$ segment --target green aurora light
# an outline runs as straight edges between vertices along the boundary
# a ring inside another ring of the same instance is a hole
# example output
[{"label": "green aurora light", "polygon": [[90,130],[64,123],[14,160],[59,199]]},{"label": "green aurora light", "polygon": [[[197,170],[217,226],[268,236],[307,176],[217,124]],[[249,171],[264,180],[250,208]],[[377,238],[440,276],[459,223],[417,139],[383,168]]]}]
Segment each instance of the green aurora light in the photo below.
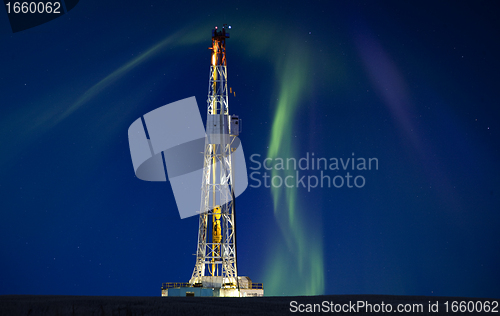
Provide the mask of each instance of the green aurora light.
[{"label": "green aurora light", "polygon": [[[273,254],[265,275],[266,295],[319,295],[324,293],[324,275],[323,252],[320,223],[314,223],[307,217],[306,208],[302,206],[298,194],[298,188],[277,187],[271,186],[271,192],[273,197],[275,218],[279,226],[286,245],[280,239],[276,239],[271,252]],[[309,64],[307,57],[307,53],[296,48],[287,51],[286,58],[280,60],[276,65],[276,72],[278,80],[278,97],[267,156],[268,158],[287,157],[293,157],[295,150],[292,137],[295,116],[309,89],[307,83]],[[289,175],[293,176],[294,170],[278,170],[273,169],[270,177],[279,176],[283,178]]]}]

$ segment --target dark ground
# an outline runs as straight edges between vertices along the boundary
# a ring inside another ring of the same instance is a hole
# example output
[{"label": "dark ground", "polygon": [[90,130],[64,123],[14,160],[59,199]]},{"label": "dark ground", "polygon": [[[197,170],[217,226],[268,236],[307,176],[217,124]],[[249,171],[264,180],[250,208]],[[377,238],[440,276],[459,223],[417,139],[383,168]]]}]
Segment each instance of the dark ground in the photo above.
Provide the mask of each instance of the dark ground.
[{"label": "dark ground", "polygon": [[[16,295],[5,295],[0,297],[0,315],[86,315],[90,316],[115,315],[129,316],[134,315],[215,315],[219,316],[228,315],[275,315],[290,314],[290,302],[295,301],[299,304],[321,304],[325,301],[341,304],[349,304],[350,300],[355,306],[357,301],[365,301],[372,305],[386,303],[392,304],[393,314],[410,314],[405,312],[401,313],[395,312],[396,306],[400,304],[410,304],[408,308],[416,304],[422,304],[425,311],[413,314],[424,315],[456,314],[465,315],[488,314],[499,315],[498,299],[437,297],[415,296],[369,295],[341,295],[286,297],[238,298],[171,297],[130,297],[54,296]],[[482,313],[461,313],[445,312],[445,304],[446,300],[450,309],[453,301],[472,301],[476,306],[483,305],[487,300],[492,308],[496,304],[496,312]],[[429,312],[429,302],[434,303],[439,302],[438,312]],[[380,315],[385,313],[368,313],[362,310],[361,314],[369,315],[373,314]],[[352,314],[354,313],[332,313],[334,314]]]}]

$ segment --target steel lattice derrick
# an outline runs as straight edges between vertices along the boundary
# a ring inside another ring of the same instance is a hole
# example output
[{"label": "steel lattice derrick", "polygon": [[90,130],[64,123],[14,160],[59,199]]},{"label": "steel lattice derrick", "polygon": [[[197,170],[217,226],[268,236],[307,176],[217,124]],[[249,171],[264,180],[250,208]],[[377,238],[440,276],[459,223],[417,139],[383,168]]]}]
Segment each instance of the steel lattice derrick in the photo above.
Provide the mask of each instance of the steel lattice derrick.
[{"label": "steel lattice derrick", "polygon": [[236,248],[235,239],[233,172],[231,156],[231,146],[234,136],[230,136],[230,121],[228,102],[227,75],[225,41],[229,37],[224,28],[220,31],[214,29],[212,37],[212,53],[207,103],[207,135],[204,153],[204,165],[201,190],[201,197],[196,264],[190,282],[191,284],[202,283],[202,277],[222,277],[222,287],[235,287],[237,280]]}]

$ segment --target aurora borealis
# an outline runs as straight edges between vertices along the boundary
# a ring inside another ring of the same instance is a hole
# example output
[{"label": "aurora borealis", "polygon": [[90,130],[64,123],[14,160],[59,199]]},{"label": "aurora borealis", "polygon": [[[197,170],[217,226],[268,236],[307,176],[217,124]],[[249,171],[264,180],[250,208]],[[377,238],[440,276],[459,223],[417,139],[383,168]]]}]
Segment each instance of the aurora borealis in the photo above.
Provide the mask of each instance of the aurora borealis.
[{"label": "aurora borealis", "polygon": [[[269,290],[273,293],[281,293],[291,295],[298,294],[315,295],[324,293],[324,278],[323,255],[321,236],[321,229],[314,229],[310,227],[320,227],[319,223],[307,219],[306,205],[299,199],[296,188],[279,187],[271,186],[275,216],[286,243],[286,247],[282,244],[273,245],[270,265],[265,278],[270,283]],[[273,121],[267,158],[284,157],[293,157],[297,150],[293,142],[294,124],[297,124],[296,111],[301,102],[308,98],[308,78],[311,74],[309,69],[308,54],[299,50],[288,50],[288,56],[276,61],[276,76],[279,83],[276,105],[276,111]],[[292,170],[285,169],[282,176],[286,177]],[[272,177],[276,176],[279,171],[273,169]],[[316,241],[313,245],[307,241],[312,239]],[[289,278],[292,274],[295,278]],[[283,284],[288,284],[284,288]]]},{"label": "aurora borealis", "polygon": [[[362,188],[334,187],[249,187],[237,200],[238,272],[264,284],[266,295],[375,294],[500,297],[498,284],[500,204],[498,108],[499,45],[495,40],[500,29],[495,5],[489,2],[382,2],[340,1],[294,2],[174,3],[165,1],[129,2],[83,0],[64,16],[35,28],[11,34],[5,17],[0,17],[0,70],[0,140],[3,154],[0,158],[0,280],[0,294],[141,295],[158,296],[161,282],[187,282],[194,266],[198,219],[179,220],[170,184],[142,182],[134,176],[127,139],[127,127],[138,117],[160,106],[195,95],[204,121],[210,64],[210,33],[214,25],[231,24],[231,37],[227,42],[228,84],[237,95],[229,97],[229,110],[243,120],[242,140],[248,168],[255,166],[249,159],[254,153],[263,159],[317,157],[333,158],[377,158],[378,170],[325,170],[328,176],[362,175],[367,182]],[[296,170],[272,168],[269,176],[285,178],[296,174]],[[303,176],[319,176],[319,170],[299,170]]]}]

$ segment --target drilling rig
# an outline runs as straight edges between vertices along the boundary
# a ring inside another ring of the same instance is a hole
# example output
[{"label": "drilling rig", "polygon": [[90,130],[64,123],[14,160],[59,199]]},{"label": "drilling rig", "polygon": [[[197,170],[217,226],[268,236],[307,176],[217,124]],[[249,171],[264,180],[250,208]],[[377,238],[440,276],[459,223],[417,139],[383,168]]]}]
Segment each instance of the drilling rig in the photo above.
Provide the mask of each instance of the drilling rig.
[{"label": "drilling rig", "polygon": [[236,254],[235,198],[234,160],[231,155],[236,149],[239,143],[240,121],[237,115],[229,115],[227,78],[226,41],[229,37],[228,31],[231,27],[225,24],[220,30],[216,26],[212,31],[211,61],[207,105],[206,136],[204,150],[204,163],[201,190],[201,202],[199,216],[198,238],[195,265],[191,278],[188,283],[164,283],[162,287],[162,296],[218,296],[222,297],[263,296],[263,286],[259,283],[252,283],[251,278],[238,276]]}]

